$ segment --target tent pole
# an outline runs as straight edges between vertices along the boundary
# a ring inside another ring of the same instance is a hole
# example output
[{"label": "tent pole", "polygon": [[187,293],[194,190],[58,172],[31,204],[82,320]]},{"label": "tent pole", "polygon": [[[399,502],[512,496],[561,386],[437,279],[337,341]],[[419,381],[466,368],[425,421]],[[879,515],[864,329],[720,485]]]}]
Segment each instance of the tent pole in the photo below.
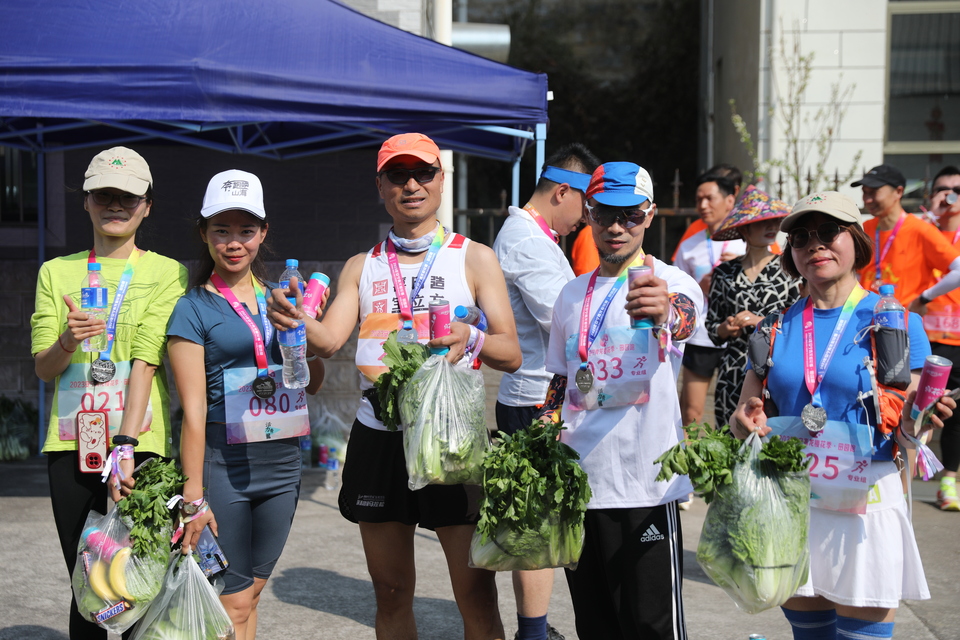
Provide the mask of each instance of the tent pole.
[{"label": "tent pole", "polygon": [[546,123],[536,123],[536,165],[535,180],[538,182],[545,160]]},{"label": "tent pole", "polygon": [[[45,174],[45,155],[43,143],[43,134],[41,130],[37,136],[39,147],[37,154],[37,204],[38,210],[37,214],[38,262],[38,270],[45,261],[45,229],[46,225]],[[45,410],[45,384],[44,380],[39,380],[38,389],[38,448],[37,455],[41,455],[45,442],[46,427]]]},{"label": "tent pole", "polygon": [[519,200],[520,163],[521,159],[519,156],[514,159],[512,167],[511,194],[511,205],[515,207],[520,207]]}]

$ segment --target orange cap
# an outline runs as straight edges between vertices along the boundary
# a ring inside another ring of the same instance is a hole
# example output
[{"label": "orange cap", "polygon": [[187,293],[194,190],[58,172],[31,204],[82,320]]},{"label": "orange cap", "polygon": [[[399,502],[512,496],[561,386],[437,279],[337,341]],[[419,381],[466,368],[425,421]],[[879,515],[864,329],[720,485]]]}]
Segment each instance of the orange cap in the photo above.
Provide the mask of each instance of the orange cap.
[{"label": "orange cap", "polygon": [[384,142],[379,151],[377,161],[377,172],[381,171],[388,161],[398,156],[412,156],[431,164],[440,158],[440,148],[428,137],[419,133],[406,133],[393,136]]}]

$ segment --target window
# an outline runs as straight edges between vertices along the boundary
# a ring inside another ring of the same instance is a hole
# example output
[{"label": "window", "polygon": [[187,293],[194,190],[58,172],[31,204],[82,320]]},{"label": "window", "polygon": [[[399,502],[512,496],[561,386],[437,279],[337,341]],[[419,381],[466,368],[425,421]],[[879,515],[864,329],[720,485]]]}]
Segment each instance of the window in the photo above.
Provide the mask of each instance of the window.
[{"label": "window", "polygon": [[0,222],[3,226],[14,225],[36,225],[38,218],[37,188],[38,184],[37,161],[36,154],[25,152],[8,147],[0,147],[0,159],[2,163],[0,170]]}]

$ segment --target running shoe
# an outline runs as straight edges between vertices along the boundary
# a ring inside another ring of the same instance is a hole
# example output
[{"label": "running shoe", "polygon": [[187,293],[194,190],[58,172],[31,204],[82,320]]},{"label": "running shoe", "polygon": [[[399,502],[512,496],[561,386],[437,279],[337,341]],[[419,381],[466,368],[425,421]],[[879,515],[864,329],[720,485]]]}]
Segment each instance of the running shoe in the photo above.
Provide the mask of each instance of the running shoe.
[{"label": "running shoe", "polygon": [[[547,640],[565,640],[565,636],[560,633],[557,629],[550,625],[548,625],[547,630]],[[514,637],[514,640],[519,640],[519,632],[517,632]]]},{"label": "running shoe", "polygon": [[937,495],[939,509],[946,511],[960,511],[960,497],[958,497],[955,478],[942,478],[940,486]]}]

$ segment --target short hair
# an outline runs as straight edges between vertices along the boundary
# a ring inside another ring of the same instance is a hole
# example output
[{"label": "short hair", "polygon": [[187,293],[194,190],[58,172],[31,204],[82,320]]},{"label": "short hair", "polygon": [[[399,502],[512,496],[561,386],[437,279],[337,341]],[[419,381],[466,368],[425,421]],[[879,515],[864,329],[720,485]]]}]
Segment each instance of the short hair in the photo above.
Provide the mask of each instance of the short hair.
[{"label": "short hair", "polygon": [[706,173],[713,173],[722,176],[728,177],[733,183],[735,187],[739,187],[742,183],[743,178],[742,173],[739,168],[731,164],[725,163],[720,163],[709,169]]},{"label": "short hair", "polygon": [[[548,158],[541,169],[541,174],[548,166],[552,166],[571,171],[591,175],[601,163],[598,158],[581,143],[570,143],[561,147]],[[547,191],[555,187],[558,183],[540,176],[534,192],[541,193]]]},{"label": "short hair", "polygon": [[696,186],[698,187],[703,184],[711,182],[716,183],[719,190],[724,196],[728,196],[735,195],[737,184],[730,176],[720,173],[709,170],[699,175],[696,181]]},{"label": "short hair", "polygon": [[944,167],[937,173],[932,182],[931,185],[935,185],[938,179],[942,177],[947,176],[960,175],[960,171],[957,167],[952,165],[949,165]]},{"label": "short hair", "polygon": [[[837,221],[839,225],[849,232],[853,241],[855,253],[854,270],[859,271],[872,262],[874,249],[873,242],[860,225],[841,222]],[[789,240],[781,257],[781,266],[784,272],[795,278],[801,277],[793,258]],[[810,212],[797,220],[792,229],[795,229],[816,212]]]}]

